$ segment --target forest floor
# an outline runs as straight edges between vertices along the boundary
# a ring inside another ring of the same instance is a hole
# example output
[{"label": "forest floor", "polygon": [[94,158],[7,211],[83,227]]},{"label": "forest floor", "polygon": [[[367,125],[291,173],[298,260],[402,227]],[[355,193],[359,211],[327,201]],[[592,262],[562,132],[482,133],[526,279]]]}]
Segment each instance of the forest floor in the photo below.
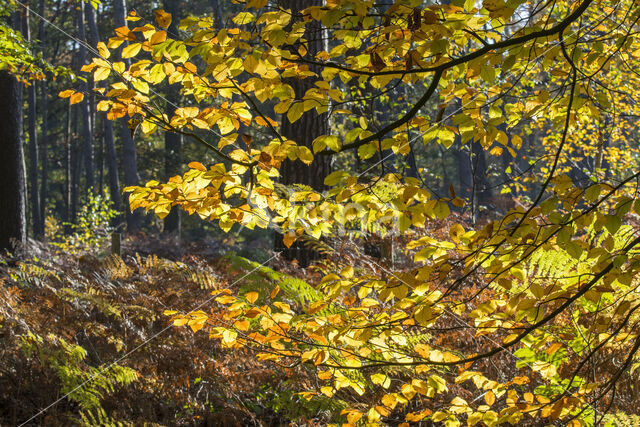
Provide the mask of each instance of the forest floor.
[{"label": "forest floor", "polygon": [[[168,310],[190,311],[202,308],[214,317],[223,310],[211,297],[218,288],[244,292],[255,287],[276,286],[278,280],[296,280],[313,285],[339,264],[357,264],[361,269],[376,270],[381,262],[357,252],[343,251],[329,255],[306,270],[279,258],[270,260],[268,267],[235,254],[233,241],[213,241],[181,244],[169,238],[138,237],[124,242],[122,257],[96,251],[79,251],[67,245],[31,243],[17,256],[0,258],[0,425],[119,425],[178,425],[201,426],[289,425],[325,425],[330,414],[342,409],[329,399],[305,401],[296,393],[317,388],[315,374],[301,366],[287,367],[259,361],[249,349],[231,350],[221,348],[217,340],[210,340],[205,330],[194,333],[187,327],[174,327],[163,311]],[[496,360],[497,369],[511,369],[512,359]],[[255,258],[264,261],[265,248],[256,243]],[[461,388],[450,392],[463,396],[467,391]]]},{"label": "forest floor", "polygon": [[[203,331],[194,334],[188,327],[174,327],[163,312],[169,309],[187,312],[198,308],[214,314],[221,308],[211,300],[216,289],[227,288],[236,291],[245,287],[269,285],[273,280],[273,270],[312,284],[318,282],[329,266],[321,263],[310,269],[299,269],[296,264],[275,258],[266,267],[230,252],[234,245],[229,242],[180,243],[168,238],[139,237],[125,241],[121,257],[95,251],[77,251],[67,245],[50,245],[32,242],[16,256],[0,258],[0,425],[68,425],[72,424],[105,425],[120,421],[141,425],[285,425],[292,420],[310,425],[323,425],[323,412],[331,409],[328,402],[301,402],[296,393],[312,379],[304,369],[279,367],[267,362],[259,362],[250,351],[223,349]],[[264,248],[256,248],[257,258],[264,257]]]}]

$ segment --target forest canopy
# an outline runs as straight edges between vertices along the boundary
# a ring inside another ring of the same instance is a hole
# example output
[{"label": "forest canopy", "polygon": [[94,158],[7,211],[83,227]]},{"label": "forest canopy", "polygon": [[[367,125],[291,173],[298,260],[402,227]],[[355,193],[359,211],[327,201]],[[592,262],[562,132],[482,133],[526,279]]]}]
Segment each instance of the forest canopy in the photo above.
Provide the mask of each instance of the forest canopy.
[{"label": "forest canopy", "polygon": [[[225,277],[189,305],[179,299],[153,308],[166,327],[215,341],[217,351],[237,353],[291,378],[270,407],[281,421],[352,425],[410,425],[424,421],[446,425],[617,425],[610,413],[637,417],[640,281],[638,170],[639,6],[636,1],[408,0],[380,3],[369,0],[287,0],[124,2],[58,2],[41,0],[36,14],[25,3],[14,1],[13,20],[1,28],[0,58],[6,72],[19,76],[26,88],[28,224],[33,236],[48,245],[52,260],[63,252],[93,253],[97,262],[129,271],[122,278],[157,273],[157,257],[143,262],[131,248],[161,232],[183,241],[206,232],[223,247],[232,237],[246,258],[220,250],[218,265]],[[110,382],[126,388],[137,382],[125,360],[157,334],[138,344],[128,345]],[[131,254],[97,254],[111,232],[127,232]],[[110,372],[110,365],[96,368],[71,393]],[[267,242],[260,257],[251,255],[247,241]],[[40,25],[38,39],[29,36],[29,20]],[[96,12],[113,14],[113,22],[97,20]],[[67,119],[47,114],[47,103]],[[47,262],[32,259],[21,266]]]}]

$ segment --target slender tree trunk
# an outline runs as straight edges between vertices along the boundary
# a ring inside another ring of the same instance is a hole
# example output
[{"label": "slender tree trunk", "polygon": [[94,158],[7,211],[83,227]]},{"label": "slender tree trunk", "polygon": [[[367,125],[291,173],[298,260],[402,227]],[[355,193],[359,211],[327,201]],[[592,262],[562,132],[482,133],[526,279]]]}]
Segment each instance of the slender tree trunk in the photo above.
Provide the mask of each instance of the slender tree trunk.
[{"label": "slender tree trunk", "polygon": [[65,209],[65,213],[64,218],[66,223],[71,223],[73,219],[72,218],[71,171],[71,142],[72,138],[71,133],[71,114],[72,108],[69,103],[67,106],[67,111],[65,135],[65,148],[64,155],[65,177],[64,193]]},{"label": "slender tree trunk", "polygon": [[[48,155],[49,133],[48,108],[48,84],[46,79],[40,83],[41,95],[41,114],[42,118],[41,133],[41,176],[40,199],[40,218],[44,222],[46,215],[46,209],[48,194]],[[46,37],[46,28],[44,20],[40,20],[39,29],[40,50],[43,56],[45,55]],[[44,17],[45,15],[46,0],[40,0],[39,10],[39,14]]]},{"label": "slender tree trunk", "polygon": [[477,141],[473,141],[471,144],[471,148],[473,153],[472,164],[474,210],[473,220],[475,221],[479,214],[479,207],[485,205],[489,202],[491,195],[490,183],[488,179],[488,168],[485,151],[481,143]]},{"label": "slender tree trunk", "polygon": [[[137,165],[137,159],[136,146],[130,130],[127,125],[128,115],[122,122],[121,130],[120,134],[122,143],[122,165],[124,173],[124,181],[126,186],[134,186],[139,185],[139,179]],[[126,195],[125,208],[126,213],[127,227],[129,232],[135,232],[140,229],[142,216],[140,211],[130,212],[128,201],[128,195]],[[126,16],[126,4],[125,0],[113,0],[114,15],[114,19],[116,27],[122,27],[127,25]],[[124,60],[125,63],[128,67],[129,60]],[[122,46],[126,46],[126,41]]]},{"label": "slender tree trunk", "polygon": [[[97,170],[93,176],[97,175],[98,179],[95,191],[99,194],[103,194],[104,174],[104,133],[98,131],[97,117],[96,112],[96,97],[95,93],[96,83],[93,78],[93,74],[89,74],[88,81],[89,92],[88,97],[90,122],[92,126],[92,133],[93,139],[99,141],[98,151],[94,153],[94,164]],[[95,14],[95,8],[89,3],[84,6],[84,18],[89,29],[87,37],[90,46],[96,46],[99,41],[99,37],[98,32]],[[90,57],[94,56],[90,52]]]},{"label": "slender tree trunk", "polygon": [[[3,212],[0,216],[0,250],[10,250],[15,242],[24,243],[26,239],[26,186],[25,167],[22,140],[22,85],[7,70],[0,70],[0,118],[0,142],[0,156],[3,160],[4,164],[0,171],[0,199],[3,205]],[[13,20],[13,28],[19,28],[19,19],[14,13]]]},{"label": "slender tree trunk", "polygon": [[[331,171],[331,161],[329,156],[317,156],[312,164],[308,166],[299,161],[284,160],[281,169],[281,183],[286,185],[295,184],[305,184],[316,190],[321,191],[325,189],[324,179]],[[302,115],[300,119],[292,123],[283,115],[280,129],[281,135],[311,149],[313,140],[319,136],[329,133],[329,122],[327,114],[318,115],[315,110],[310,110]],[[304,246],[302,242],[296,241],[290,248],[286,248],[283,244],[281,235],[275,234],[275,249],[281,251],[285,259],[297,259],[300,265],[306,267],[317,256],[315,252]],[[314,23],[307,26],[304,38],[308,41],[308,49],[307,56],[313,59],[318,52],[326,49],[324,37],[322,37],[323,29],[320,24]],[[279,0],[278,4],[285,9],[290,9],[294,15],[293,21],[301,20],[300,12],[305,8],[312,6],[319,6],[323,5],[323,0]],[[314,87],[318,78],[297,79],[293,78],[286,82],[293,88],[297,99],[301,99],[307,90]],[[316,66],[310,66],[310,70],[319,74],[321,70]]]},{"label": "slender tree trunk", "polygon": [[[114,139],[113,126],[112,121],[106,119],[106,113],[101,113],[101,116],[104,128],[104,156],[106,156],[106,161],[108,173],[109,187],[109,194],[115,210],[121,212],[121,198],[119,177],[117,156]],[[97,26],[96,13],[94,7],[88,6],[86,9],[86,15],[92,41],[93,44],[97,44],[100,40],[100,34]],[[118,226],[123,221],[120,215],[114,222],[113,226]],[[101,174],[103,166],[101,164]]]},{"label": "slender tree trunk", "polygon": [[[39,157],[37,135],[37,95],[35,82],[32,82],[27,89],[28,116],[29,156],[29,168],[28,170],[29,186],[30,211],[34,236],[39,239],[44,235],[43,223],[40,216],[41,212],[40,208],[38,179],[39,169]],[[23,20],[23,34],[28,41],[31,41],[30,20],[30,9],[28,5],[24,11]]]},{"label": "slender tree trunk", "polygon": [[[165,132],[164,136],[165,148],[165,178],[168,179],[173,176],[180,174],[182,165],[182,135],[172,132]],[[180,13],[183,8],[183,2],[180,0],[164,0],[164,9],[172,15],[172,22],[169,31],[172,34],[178,34],[178,23],[181,18]],[[174,208],[164,220],[164,232],[180,235],[181,227],[181,210]],[[170,118],[175,114],[176,107],[179,103],[180,99],[180,93],[178,88],[175,84],[168,87],[165,95],[167,100],[166,111],[167,116]]]},{"label": "slender tree trunk", "polygon": [[[92,135],[91,108],[90,107],[89,85],[87,81],[81,82],[81,89],[85,94],[85,99],[79,104],[81,111],[83,130],[82,141],[83,139],[83,152],[85,172],[85,183],[87,190],[95,191],[95,172],[94,155]],[[76,6],[77,8],[77,19],[78,37],[81,42],[79,47],[78,56],[78,69],[85,65],[87,60],[87,50],[84,44],[87,40],[86,35],[84,19],[84,2],[78,2]]]},{"label": "slender tree trunk", "polygon": [[73,131],[70,146],[70,163],[69,167],[71,180],[71,221],[69,222],[75,223],[78,210],[79,190],[79,185],[81,172],[82,158],[82,148],[79,142],[78,128],[79,120],[79,107],[77,104],[73,106],[72,127]]}]

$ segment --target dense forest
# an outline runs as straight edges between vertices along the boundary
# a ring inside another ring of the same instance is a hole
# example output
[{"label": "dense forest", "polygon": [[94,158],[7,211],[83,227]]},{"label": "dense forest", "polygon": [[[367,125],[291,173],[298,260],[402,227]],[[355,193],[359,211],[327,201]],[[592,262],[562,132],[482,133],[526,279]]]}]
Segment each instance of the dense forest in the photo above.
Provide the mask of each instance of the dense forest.
[{"label": "dense forest", "polygon": [[255,425],[640,426],[640,143],[640,4],[632,0],[0,0],[0,201],[0,425]]}]

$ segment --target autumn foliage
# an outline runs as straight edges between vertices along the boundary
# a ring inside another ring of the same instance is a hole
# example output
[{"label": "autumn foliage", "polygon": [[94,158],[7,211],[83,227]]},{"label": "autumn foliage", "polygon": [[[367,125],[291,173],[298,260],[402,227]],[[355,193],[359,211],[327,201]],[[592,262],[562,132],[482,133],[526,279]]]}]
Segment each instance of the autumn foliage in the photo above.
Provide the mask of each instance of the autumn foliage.
[{"label": "autumn foliage", "polygon": [[[177,301],[162,310],[174,325],[208,337],[230,352],[249,352],[269,366],[302,371],[291,390],[310,404],[331,401],[327,423],[404,425],[424,421],[454,425],[552,424],[599,425],[606,411],[633,399],[640,344],[637,327],[639,255],[636,148],[626,149],[636,135],[634,94],[639,53],[637,33],[640,8],[632,1],[599,2],[455,1],[425,6],[419,1],[397,1],[382,11],[372,1],[342,0],[295,11],[260,0],[247,0],[228,28],[216,29],[209,17],[189,17],[181,21],[182,40],[167,32],[173,17],[161,9],[149,20],[132,13],[127,19],[133,26],[117,28],[108,43],[98,44],[93,62],[82,68],[96,81],[109,80],[108,87],[95,89],[102,100],[96,106],[113,120],[127,117],[132,133],[176,132],[207,148],[217,161],[206,165],[194,158],[185,174],[128,188],[130,208],[151,211],[162,218],[175,208],[214,222],[225,232],[235,227],[273,229],[282,234],[286,246],[305,240],[330,257],[343,249],[330,244],[366,234],[399,241],[403,262],[372,260],[366,263],[338,257],[332,263],[316,264],[316,282],[297,281],[254,263],[246,267],[267,277],[251,286],[221,286],[213,291],[211,303],[188,310]],[[391,155],[404,160],[419,143],[476,152],[503,158],[505,182],[499,189],[519,202],[507,212],[490,212],[479,219],[477,193],[459,195],[451,184],[445,194],[427,187],[421,177],[376,167]],[[325,189],[282,184],[280,171],[284,161],[311,168],[320,156],[372,165],[365,172],[344,168],[324,177]],[[293,122],[328,113],[334,130],[306,147],[280,135],[279,118]],[[170,116],[158,105],[155,87],[161,84],[177,85],[186,101]],[[391,94],[402,101],[381,118],[364,114],[370,101],[389,101]],[[291,81],[314,78],[315,86],[296,96]],[[309,37],[327,38],[326,51],[309,52]],[[74,104],[85,95],[71,90],[60,93]],[[537,134],[543,143],[529,150],[523,144]],[[111,51],[121,48],[122,61],[111,62]]]}]

